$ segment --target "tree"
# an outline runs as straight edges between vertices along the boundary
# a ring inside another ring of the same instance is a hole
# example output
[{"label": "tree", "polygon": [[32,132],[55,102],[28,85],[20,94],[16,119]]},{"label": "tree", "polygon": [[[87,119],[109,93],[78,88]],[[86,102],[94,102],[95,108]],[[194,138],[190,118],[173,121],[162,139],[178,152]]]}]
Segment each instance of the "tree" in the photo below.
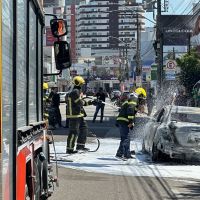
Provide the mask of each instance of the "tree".
[{"label": "tree", "polygon": [[198,53],[194,50],[191,50],[191,52],[184,55],[176,60],[178,65],[181,69],[180,76],[180,81],[181,83],[186,89],[189,94],[192,95],[193,86],[194,86],[196,82],[200,80],[200,57]]}]

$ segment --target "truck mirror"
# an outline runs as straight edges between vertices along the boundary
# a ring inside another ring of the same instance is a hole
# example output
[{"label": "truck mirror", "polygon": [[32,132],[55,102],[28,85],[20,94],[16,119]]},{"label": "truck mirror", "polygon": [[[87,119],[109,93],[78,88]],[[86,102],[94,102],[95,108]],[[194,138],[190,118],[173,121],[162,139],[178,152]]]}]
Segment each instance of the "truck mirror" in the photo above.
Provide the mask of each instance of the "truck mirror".
[{"label": "truck mirror", "polygon": [[54,51],[55,55],[56,69],[58,70],[62,70],[68,68],[72,67],[71,66],[71,65],[70,48],[68,43],[65,41],[58,41],[54,42]]},{"label": "truck mirror", "polygon": [[51,30],[54,37],[58,37],[58,38],[67,34],[67,22],[65,20],[61,19],[51,19],[50,22]]}]

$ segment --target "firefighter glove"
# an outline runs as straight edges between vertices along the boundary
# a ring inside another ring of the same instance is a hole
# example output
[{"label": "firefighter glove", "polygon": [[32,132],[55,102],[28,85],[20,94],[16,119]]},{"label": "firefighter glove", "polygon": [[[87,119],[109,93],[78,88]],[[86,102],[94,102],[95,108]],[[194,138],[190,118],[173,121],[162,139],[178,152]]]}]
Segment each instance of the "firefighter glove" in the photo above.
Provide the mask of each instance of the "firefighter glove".
[{"label": "firefighter glove", "polygon": [[128,125],[128,126],[130,130],[133,130],[134,123],[133,125],[132,123]]}]

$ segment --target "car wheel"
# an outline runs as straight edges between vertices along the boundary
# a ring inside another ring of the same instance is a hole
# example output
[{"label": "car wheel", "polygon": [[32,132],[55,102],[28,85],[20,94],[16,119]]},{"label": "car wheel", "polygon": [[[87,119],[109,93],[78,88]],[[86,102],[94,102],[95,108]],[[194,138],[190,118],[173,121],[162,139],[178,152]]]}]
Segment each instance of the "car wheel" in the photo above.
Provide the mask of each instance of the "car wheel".
[{"label": "car wheel", "polygon": [[40,199],[41,191],[40,176],[37,165],[36,162],[37,164],[37,158],[35,158],[33,163],[34,165],[34,169],[33,167],[35,176],[34,187],[34,193],[35,199],[39,199],[38,200]]},{"label": "car wheel", "polygon": [[160,160],[160,152],[157,148],[155,144],[153,144],[152,150],[152,154],[151,158],[152,156],[152,161],[154,161],[155,162]]}]

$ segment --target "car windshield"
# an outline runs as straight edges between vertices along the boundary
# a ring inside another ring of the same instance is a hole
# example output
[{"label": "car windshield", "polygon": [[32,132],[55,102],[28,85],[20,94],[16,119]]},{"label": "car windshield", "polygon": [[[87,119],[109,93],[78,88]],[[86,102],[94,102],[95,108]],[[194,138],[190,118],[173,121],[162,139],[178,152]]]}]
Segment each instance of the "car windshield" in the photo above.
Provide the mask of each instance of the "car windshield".
[{"label": "car windshield", "polygon": [[171,115],[171,119],[172,121],[183,122],[198,123],[200,123],[200,112],[199,114],[197,113],[193,114],[189,113],[172,113]]},{"label": "car windshield", "polygon": [[172,121],[183,122],[196,123],[200,123],[200,108],[196,107],[179,106],[173,106],[171,109],[170,107],[171,111],[171,119]]}]

